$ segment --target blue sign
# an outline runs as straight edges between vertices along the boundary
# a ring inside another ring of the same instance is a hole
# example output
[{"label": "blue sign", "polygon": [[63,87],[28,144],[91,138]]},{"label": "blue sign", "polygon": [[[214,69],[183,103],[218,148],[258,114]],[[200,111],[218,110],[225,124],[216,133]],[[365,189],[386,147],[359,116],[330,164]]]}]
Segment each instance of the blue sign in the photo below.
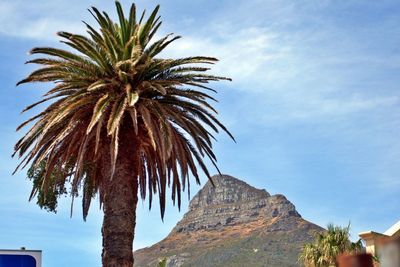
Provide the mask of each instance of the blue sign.
[{"label": "blue sign", "polygon": [[37,267],[35,258],[29,255],[14,255],[10,254],[12,255],[0,255],[0,267]]}]

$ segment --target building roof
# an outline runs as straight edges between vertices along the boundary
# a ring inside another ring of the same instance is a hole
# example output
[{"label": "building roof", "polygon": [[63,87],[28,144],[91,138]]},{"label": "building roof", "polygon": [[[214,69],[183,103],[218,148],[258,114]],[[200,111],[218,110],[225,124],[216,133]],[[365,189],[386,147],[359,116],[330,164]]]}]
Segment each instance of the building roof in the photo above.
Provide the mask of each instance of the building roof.
[{"label": "building roof", "polygon": [[397,233],[400,232],[400,221],[399,221],[391,227],[386,231],[385,230],[384,234],[389,236],[393,236]]},{"label": "building roof", "polygon": [[359,235],[362,239],[366,240],[365,239],[373,238],[371,237],[385,236],[385,234],[380,233],[372,231],[367,231],[359,233]]}]

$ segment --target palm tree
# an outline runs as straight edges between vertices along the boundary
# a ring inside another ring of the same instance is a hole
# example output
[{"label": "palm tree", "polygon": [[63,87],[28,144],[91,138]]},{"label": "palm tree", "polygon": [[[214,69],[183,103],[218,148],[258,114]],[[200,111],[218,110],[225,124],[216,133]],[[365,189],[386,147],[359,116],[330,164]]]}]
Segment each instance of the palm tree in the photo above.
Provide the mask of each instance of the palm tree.
[{"label": "palm tree", "polygon": [[70,184],[72,198],[82,194],[83,218],[86,219],[92,198],[98,194],[104,214],[102,231],[103,239],[102,266],[133,266],[132,250],[136,217],[136,207],[139,193],[142,199],[148,197],[150,209],[153,195],[158,193],[162,218],[164,216],[167,185],[172,191],[172,202],[180,207],[182,190],[189,190],[189,174],[193,175],[196,182],[200,183],[198,167],[211,179],[210,174],[203,160],[207,157],[216,167],[216,158],[212,150],[213,133],[221,129],[233,137],[215,116],[217,112],[209,102],[215,100],[208,92],[216,92],[207,85],[210,81],[231,80],[227,78],[206,74],[207,68],[202,64],[213,64],[217,62],[216,58],[201,56],[172,59],[158,58],[159,53],[181,36],[168,35],[156,41],[151,42],[161,24],[158,5],[146,20],[144,11],[137,19],[135,4],[131,6],[129,16],[125,17],[120,3],[116,2],[119,23],[113,22],[108,14],[93,7],[90,12],[99,24],[99,30],[86,24],[88,36],[62,32],[57,33],[70,50],[47,47],[33,48],[31,54],[43,55],[27,62],[42,66],[17,84],[40,82],[52,82],[55,86],[47,92],[42,100],[27,107],[24,112],[46,101],[52,101],[43,111],[20,125],[17,130],[34,121],[28,132],[15,144],[15,154],[23,157],[17,169],[27,166],[39,177],[40,184],[33,187],[31,198],[40,193],[43,198],[54,195],[54,191]]},{"label": "palm tree", "polygon": [[360,240],[354,243],[350,239],[350,224],[346,227],[334,226],[333,224],[329,224],[326,232],[318,233],[313,243],[305,244],[299,257],[299,261],[304,263],[305,266],[310,267],[326,267],[335,266],[337,256],[344,253],[350,253],[359,252],[364,248]]}]

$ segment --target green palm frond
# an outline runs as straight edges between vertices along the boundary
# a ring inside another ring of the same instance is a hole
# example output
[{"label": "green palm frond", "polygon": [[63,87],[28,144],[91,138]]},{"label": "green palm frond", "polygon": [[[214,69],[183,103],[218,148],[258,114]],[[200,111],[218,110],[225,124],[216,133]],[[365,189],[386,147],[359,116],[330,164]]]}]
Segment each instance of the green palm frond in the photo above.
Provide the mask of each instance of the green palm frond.
[{"label": "green palm frond", "polygon": [[327,231],[322,233],[317,234],[313,243],[305,244],[299,256],[299,261],[303,263],[306,267],[324,267],[335,266],[336,262],[336,258],[341,254],[346,253],[360,252],[364,248],[360,240],[354,243],[350,239],[350,222],[347,227],[342,227],[331,224],[327,225]]},{"label": "green palm frond", "polygon": [[[47,192],[52,185],[51,178],[57,173],[57,181],[63,185],[70,181],[74,193],[82,191],[83,196],[84,218],[86,218],[91,199],[105,184],[105,179],[111,179],[118,156],[118,147],[125,141],[120,137],[137,140],[137,146],[133,150],[139,162],[136,175],[139,182],[141,198],[148,196],[151,208],[152,195],[158,193],[160,199],[161,215],[164,216],[166,188],[171,183],[173,202],[177,199],[180,206],[181,191],[189,188],[189,173],[193,174],[199,184],[198,166],[210,178],[210,174],[203,160],[207,157],[216,167],[216,158],[212,150],[213,132],[223,131],[233,138],[231,134],[216,117],[217,113],[209,101],[216,101],[209,93],[216,91],[208,87],[210,82],[231,79],[207,74],[209,68],[203,66],[214,64],[219,60],[212,57],[200,56],[172,59],[155,57],[181,36],[168,35],[156,41],[152,40],[161,24],[158,5],[146,19],[144,13],[138,22],[134,3],[126,18],[120,3],[116,2],[118,24],[111,20],[108,14],[93,7],[89,10],[99,25],[99,30],[86,23],[87,36],[64,32],[57,32],[63,44],[68,46],[70,50],[48,47],[33,48],[30,54],[40,56],[27,62],[41,66],[18,83],[51,82],[55,86],[48,91],[43,99],[27,107],[24,112],[48,101],[52,101],[41,113],[21,124],[18,130],[33,122],[35,123],[15,145],[15,154],[22,158],[19,167],[30,166],[34,169],[41,166],[42,178],[32,191],[33,196],[39,192]],[[100,155],[110,154],[111,178],[100,173]]]}]

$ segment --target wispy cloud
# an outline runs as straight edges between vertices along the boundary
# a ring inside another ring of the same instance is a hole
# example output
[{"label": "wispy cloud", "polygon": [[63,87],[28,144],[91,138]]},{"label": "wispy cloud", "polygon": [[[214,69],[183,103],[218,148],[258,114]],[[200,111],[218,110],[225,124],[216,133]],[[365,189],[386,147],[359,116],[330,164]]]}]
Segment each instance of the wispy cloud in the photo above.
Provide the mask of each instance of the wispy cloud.
[{"label": "wispy cloud", "polygon": [[[204,53],[215,56],[222,59],[213,69],[213,73],[221,74],[233,78],[233,82],[228,87],[244,95],[237,104],[243,107],[253,106],[254,116],[249,116],[256,120],[271,123],[284,123],[290,121],[320,120],[329,117],[340,117],[373,110],[380,108],[397,106],[399,98],[393,93],[387,91],[376,94],[378,88],[374,88],[375,93],[370,94],[371,85],[362,81],[360,77],[349,80],[347,71],[343,69],[348,65],[350,69],[354,64],[364,64],[365,58],[360,59],[359,55],[338,57],[317,58],[301,48],[290,42],[280,42],[281,38],[278,33],[270,32],[264,28],[253,27],[229,33],[213,36],[213,38],[187,36],[180,40],[168,50],[167,54],[174,57]],[[259,113],[260,108],[266,112]],[[386,64],[384,61],[376,64]],[[274,107],[271,111],[268,107]],[[354,86],[355,82],[360,85]]]},{"label": "wispy cloud", "polygon": [[[316,93],[312,95],[287,96],[287,98],[283,98],[281,103],[280,112],[263,114],[259,119],[267,123],[280,124],[292,121],[301,122],[305,123],[310,122],[314,123],[328,119],[340,118],[349,120],[353,119],[352,115],[356,115],[361,112],[368,112],[376,110],[380,108],[385,108],[394,106],[399,103],[399,98],[394,96],[380,97],[370,98],[356,94],[351,94],[345,97],[334,97]],[[301,99],[300,101],[297,97]]]},{"label": "wispy cloud", "polygon": [[[213,69],[213,72],[233,78],[234,82],[229,85],[230,89],[255,96],[261,96],[278,107],[274,112],[257,118],[270,122],[277,119],[281,121],[296,120],[317,119],[329,116],[340,116],[382,107],[394,106],[398,99],[391,94],[369,95],[354,86],[354,81],[349,80],[349,75],[357,71],[358,66],[368,63],[382,66],[393,64],[393,61],[383,62],[379,56],[358,52],[359,46],[354,43],[356,39],[364,38],[369,33],[359,34],[354,37],[346,35],[344,31],[328,22],[321,21],[318,16],[311,18],[303,14],[313,14],[329,5],[329,1],[322,2],[317,5],[299,5],[289,1],[287,5],[282,5],[275,1],[270,1],[267,10],[256,1],[239,3],[240,9],[246,11],[240,14],[223,10],[207,24],[175,43],[164,55],[179,57],[196,54],[207,54],[222,59]],[[70,3],[63,1],[33,3],[24,1],[7,2],[0,3],[0,34],[17,37],[30,38],[47,41],[58,39],[53,35],[59,30],[64,30],[81,33],[85,30],[79,17],[89,18],[84,5],[75,0],[74,5],[79,5],[79,16],[70,11],[69,16],[61,15]],[[266,20],[271,25],[260,25],[260,15],[250,21],[247,12],[262,12],[255,7],[261,7]],[[313,25],[306,31],[298,31],[293,25],[312,22],[320,26],[318,31],[312,32]],[[181,27],[191,27],[195,21],[191,18],[191,22]],[[237,10],[237,6],[228,6],[228,10]],[[245,97],[241,105],[248,105]],[[285,17],[277,24],[275,19]],[[24,15],[33,9],[29,16]],[[365,77],[358,73],[359,79]],[[307,12],[295,12],[300,9]],[[341,46],[345,43],[346,50]],[[231,14],[238,15],[233,18]]]},{"label": "wispy cloud", "polygon": [[[213,72],[233,78],[233,82],[227,86],[242,95],[237,104],[243,107],[251,106],[256,116],[247,116],[259,121],[283,123],[291,121],[316,121],[326,118],[350,116],[362,112],[371,112],[384,108],[396,107],[399,100],[395,91],[385,83],[377,83],[374,77],[379,80],[385,68],[389,73],[400,66],[396,61],[396,55],[392,55],[391,60],[383,60],[384,50],[370,46],[370,40],[381,33],[387,22],[383,21],[381,27],[375,25],[363,30],[353,29],[349,30],[347,24],[341,25],[328,19],[324,20],[319,13],[333,4],[328,0],[314,5],[289,4],[283,6],[273,1],[269,1],[268,5],[263,6],[256,1],[252,1],[247,4],[238,4],[243,12],[237,14],[237,8],[227,9],[208,24],[196,31],[196,35],[187,35],[176,43],[167,53],[174,56],[190,55],[205,53],[218,57],[222,60],[213,68]],[[395,42],[388,42],[381,45],[394,50]],[[259,13],[264,11],[264,16],[251,16],[245,11]],[[299,29],[297,25],[308,25],[308,27]],[[349,7],[338,5],[339,10]],[[257,5],[262,11],[254,9]],[[273,11],[264,10],[266,6]],[[264,20],[264,24],[260,24],[259,20]],[[279,24],[274,20],[279,17]],[[259,110],[264,110],[259,117]],[[249,17],[255,18],[249,22]]]},{"label": "wispy cloud", "polygon": [[[260,84],[261,81],[268,81],[272,82],[278,78],[284,76],[289,71],[286,69],[278,69],[277,62],[284,60],[289,56],[289,47],[279,46],[276,40],[276,34],[260,27],[250,27],[232,31],[219,32],[211,37],[203,36],[186,36],[181,40],[177,41],[171,48],[167,50],[167,54],[175,57],[182,56],[187,56],[195,54],[205,54],[217,57],[221,60],[213,69],[213,72],[228,76],[233,78],[236,84],[242,84],[240,88],[244,87],[246,83],[251,85]],[[258,91],[260,89],[255,87],[250,87],[245,89]],[[267,71],[272,68],[271,72]]]},{"label": "wispy cloud", "polygon": [[[377,33],[374,27],[370,29],[349,34],[347,22],[342,25],[332,17],[320,15],[331,7],[340,11],[350,7],[355,3],[333,6],[330,1],[321,1],[317,4],[300,4],[289,0],[284,6],[278,1],[270,0],[266,6],[263,1],[241,2],[237,5],[230,5],[214,14],[206,24],[193,28],[196,18],[184,18],[184,22],[176,30],[186,32],[183,39],[176,41],[163,55],[174,57],[203,54],[214,56],[222,60],[212,68],[213,73],[233,78],[233,82],[226,86],[241,98],[235,103],[242,114],[227,119],[231,121],[244,116],[255,121],[271,124],[293,122],[316,122],[325,118],[342,117],[383,108],[395,107],[399,101],[395,91],[384,83],[375,83],[374,76],[378,78],[380,74],[377,70],[391,70],[399,67],[397,55],[383,60],[382,49],[371,47],[369,42]],[[86,6],[80,4],[82,12],[78,15],[73,12],[79,8],[69,9],[69,15],[59,16],[61,10],[67,10],[68,3],[61,1],[33,3],[24,1],[8,2],[0,3],[0,34],[45,40],[56,40],[54,33],[60,29],[83,32],[85,28],[79,21],[81,15],[86,18],[90,17],[85,10]],[[30,10],[35,11],[28,16],[23,15]],[[254,11],[254,17],[248,14]],[[298,25],[307,25],[300,29]]]},{"label": "wispy cloud", "polygon": [[60,1],[39,2],[23,1],[2,1],[0,4],[0,34],[2,35],[23,38],[42,40],[58,40],[54,37],[56,32],[61,30],[77,32],[77,31],[81,33],[83,28],[79,19],[75,20],[69,16],[62,16],[61,14],[68,12],[68,5],[73,3],[68,2],[60,3]]}]

